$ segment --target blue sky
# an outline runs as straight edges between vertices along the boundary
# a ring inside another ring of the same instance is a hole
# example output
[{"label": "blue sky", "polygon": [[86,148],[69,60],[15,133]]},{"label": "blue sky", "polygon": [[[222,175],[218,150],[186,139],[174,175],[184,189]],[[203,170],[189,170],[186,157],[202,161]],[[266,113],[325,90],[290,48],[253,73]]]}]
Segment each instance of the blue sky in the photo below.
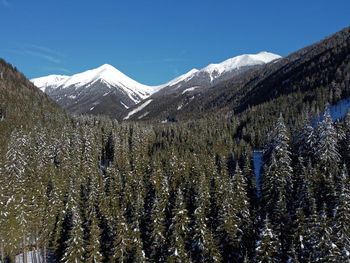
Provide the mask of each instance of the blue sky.
[{"label": "blue sky", "polygon": [[317,41],[350,25],[350,0],[325,1],[321,0],[295,1],[267,0],[230,1],[226,0],[130,0],[126,1],[116,0],[34,0],[0,0],[0,56],[15,66],[29,78],[38,77],[50,74],[72,75],[108,63],[139,82],[150,85],[162,84],[194,68],[200,69],[211,63],[217,63],[240,54],[267,51],[285,56],[294,51]]}]

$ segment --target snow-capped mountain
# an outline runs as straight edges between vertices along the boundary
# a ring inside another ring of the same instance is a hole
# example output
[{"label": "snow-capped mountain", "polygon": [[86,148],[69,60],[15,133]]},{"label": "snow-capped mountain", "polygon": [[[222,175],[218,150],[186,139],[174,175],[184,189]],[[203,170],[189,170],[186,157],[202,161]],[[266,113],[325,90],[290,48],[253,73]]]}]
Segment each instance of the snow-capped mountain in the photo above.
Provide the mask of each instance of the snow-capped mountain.
[{"label": "snow-capped mountain", "polygon": [[76,113],[108,114],[114,116],[119,113],[138,103],[160,89],[160,86],[150,86],[144,85],[130,78],[112,66],[104,63],[101,67],[70,76],[58,75],[52,75],[31,80],[34,84],[56,101],[60,105]]},{"label": "snow-capped mountain", "polygon": [[281,56],[271,53],[263,51],[257,54],[246,54],[234,57],[217,64],[211,64],[200,70],[194,69],[162,86],[162,88],[167,87],[171,87],[176,89],[180,88],[182,90],[187,89],[193,87],[210,87],[215,85],[220,82],[224,81],[252,67],[265,64],[277,59],[281,58]]},{"label": "snow-capped mountain", "polygon": [[200,71],[205,72],[209,74],[212,82],[218,77],[224,74],[233,70],[238,70],[245,67],[258,65],[265,64],[276,59],[281,58],[281,56],[271,53],[263,51],[257,54],[246,54],[242,55],[232,58],[226,60],[218,64],[211,64]]},{"label": "snow-capped mountain", "polygon": [[[127,114],[127,119],[142,119],[147,116],[156,115],[156,111],[166,111],[168,108],[175,107],[178,112],[193,102],[194,95],[205,92],[218,84],[249,70],[256,68],[281,58],[281,56],[267,52],[261,52],[257,54],[245,54],[229,59],[217,64],[211,64],[200,70],[194,69],[162,86],[160,90],[151,96],[154,99],[145,106],[141,103],[131,108]],[[139,108],[143,105],[142,109]]]},{"label": "snow-capped mountain", "polygon": [[175,91],[181,92],[187,89],[194,87],[198,88],[202,87],[207,88],[212,86],[219,82],[227,79],[254,66],[264,64],[276,59],[280,58],[280,56],[266,52],[262,52],[258,54],[251,54],[238,56],[227,60],[218,64],[211,64],[201,70],[194,69],[176,78],[165,84],[158,86],[148,86],[140,83],[130,78],[112,66],[105,64],[95,69],[90,70],[70,76],[60,75],[52,75],[30,80],[39,88],[46,93],[60,105],[75,113],[83,113],[106,114],[120,117],[121,111],[126,116],[128,109],[141,102],[157,92],[164,90],[164,92]]},{"label": "snow-capped mountain", "polygon": [[76,74],[72,76],[56,75],[52,75],[31,80],[34,84],[42,90],[46,92],[46,89],[68,89],[72,87],[77,89],[81,87],[88,87],[99,81],[103,83],[111,89],[116,87],[119,88],[127,94],[131,100],[135,101],[136,103],[152,94],[159,89],[158,87],[154,87],[141,84],[135,81],[124,74],[112,66],[108,64],[104,64],[98,68],[86,71],[82,73]]}]

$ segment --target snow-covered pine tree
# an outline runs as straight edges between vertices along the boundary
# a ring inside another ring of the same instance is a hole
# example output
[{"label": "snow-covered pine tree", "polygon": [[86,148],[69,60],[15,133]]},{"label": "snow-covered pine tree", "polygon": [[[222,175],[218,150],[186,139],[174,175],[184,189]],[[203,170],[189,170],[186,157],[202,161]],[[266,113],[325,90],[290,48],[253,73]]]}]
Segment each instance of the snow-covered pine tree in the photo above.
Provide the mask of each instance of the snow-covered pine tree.
[{"label": "snow-covered pine tree", "polygon": [[286,197],[287,212],[291,205],[290,199],[291,195],[292,174],[293,170],[291,164],[291,154],[289,148],[289,135],[282,116],[282,114],[277,121],[273,139],[271,142],[273,146],[267,147],[271,149],[271,156],[265,156],[264,172],[262,176],[262,196],[265,213],[269,213],[273,225],[277,215],[274,214],[279,197],[282,196]]},{"label": "snow-covered pine tree", "polygon": [[[13,254],[14,250],[22,249],[23,255],[27,255],[27,239],[29,235],[29,229],[27,228],[29,219],[28,208],[27,192],[24,190],[28,181],[25,176],[28,171],[28,167],[27,158],[25,154],[28,140],[28,136],[21,131],[14,130],[11,134],[7,150],[5,162],[5,184],[7,201],[5,207],[6,223],[7,229],[8,245]],[[27,263],[27,257],[23,256],[24,263]]]},{"label": "snow-covered pine tree", "polygon": [[307,114],[303,121],[303,125],[301,129],[298,133],[296,133],[294,141],[295,141],[295,149],[301,158],[302,157],[304,164],[303,162],[304,166],[309,159],[314,160],[315,158],[314,153],[314,149],[316,142],[316,136],[314,128],[310,120],[310,116],[308,115]]},{"label": "snow-covered pine tree", "polygon": [[225,197],[220,211],[221,223],[220,229],[224,230],[224,235],[228,244],[229,248],[226,253],[229,253],[228,258],[240,260],[244,258],[244,256],[249,248],[247,242],[251,237],[249,234],[249,229],[252,225],[249,206],[249,202],[247,194],[247,186],[244,176],[237,162],[234,175],[232,179],[229,179],[225,186],[226,190]]},{"label": "snow-covered pine tree", "polygon": [[186,242],[189,238],[190,230],[191,232],[190,225],[190,219],[188,216],[188,211],[185,204],[184,199],[183,191],[179,188],[177,192],[175,204],[174,208],[172,210],[172,216],[171,223],[169,231],[171,232],[170,239],[170,253],[167,262],[191,262],[191,258],[189,253],[187,249],[189,244],[186,244]]},{"label": "snow-covered pine tree", "polygon": [[153,175],[153,182],[155,189],[155,197],[153,205],[151,212],[151,231],[150,235],[151,239],[152,256],[153,260],[161,262],[165,260],[166,252],[165,247],[167,239],[167,227],[166,216],[168,207],[169,197],[169,187],[168,178],[163,174],[159,163],[155,168]]},{"label": "snow-covered pine tree", "polygon": [[278,236],[274,231],[271,224],[269,219],[269,215],[267,214],[265,219],[263,223],[262,229],[260,233],[258,241],[256,245],[255,258],[254,262],[259,263],[267,263],[282,262],[280,261],[281,255],[281,251],[280,242]]},{"label": "snow-covered pine tree", "polygon": [[85,262],[94,263],[98,263],[102,262],[103,258],[101,251],[101,245],[100,241],[101,237],[101,231],[99,227],[99,223],[98,219],[94,210],[90,213],[89,219],[90,217],[89,234],[88,232],[89,237],[87,241],[86,252],[87,256],[85,260]]},{"label": "snow-covered pine tree", "polygon": [[327,205],[327,211],[329,214],[334,207],[334,201],[335,185],[339,183],[339,171],[340,155],[338,149],[338,135],[334,127],[330,113],[327,107],[324,112],[323,118],[322,122],[318,124],[317,131],[317,142],[315,148],[315,154],[317,158],[317,172],[315,178],[317,187],[316,192],[317,201],[318,209],[320,209],[325,202]]},{"label": "snow-covered pine tree", "polygon": [[118,262],[123,263],[128,261],[129,254],[130,250],[130,245],[132,241],[132,229],[130,225],[125,216],[126,209],[123,205],[120,211],[120,212],[115,219],[114,228],[113,230],[114,234],[114,238],[112,248],[112,254],[110,258],[111,263],[112,262]]},{"label": "snow-covered pine tree", "polygon": [[292,178],[293,172],[291,158],[291,153],[289,149],[289,137],[287,127],[285,126],[283,118],[281,114],[277,121],[272,142],[272,146],[266,147],[271,149],[270,158],[265,158],[264,173],[262,179],[262,192],[263,208],[266,214],[268,214],[274,231],[278,236],[280,242],[281,254],[280,253],[281,258],[278,260],[286,261],[289,255],[289,251],[291,239],[290,234],[290,219],[292,207]]},{"label": "snow-covered pine tree", "polygon": [[134,218],[132,224],[132,233],[131,252],[131,259],[133,262],[140,263],[144,263],[148,262],[148,260],[145,253],[143,243],[141,236],[140,224],[138,218]]},{"label": "snow-covered pine tree", "polygon": [[337,205],[334,223],[333,228],[333,232],[335,233],[334,237],[336,240],[336,244],[341,251],[339,257],[339,262],[350,262],[350,181],[348,173],[345,163],[341,173],[341,183],[342,187],[340,193],[339,200]]},{"label": "snow-covered pine tree", "polygon": [[303,208],[299,207],[298,206],[295,216],[293,234],[293,247],[295,255],[301,262],[307,262],[308,256],[309,258],[308,248],[307,248],[305,239],[306,239],[308,232],[306,219],[304,213]]},{"label": "snow-covered pine tree", "polygon": [[192,249],[195,256],[199,261],[208,262],[221,262],[221,255],[220,251],[218,247],[217,241],[209,224],[208,210],[210,203],[210,190],[209,181],[204,171],[200,170],[198,187],[196,199],[196,208],[194,212],[195,219],[193,243],[192,245]]},{"label": "snow-covered pine tree", "polygon": [[310,179],[312,171],[308,170],[313,168],[309,166],[307,167],[304,166],[304,162],[301,156],[300,158],[299,156],[293,176],[293,211],[297,211],[299,207],[303,209],[303,213],[309,215],[310,207],[310,202],[311,196],[309,184]]},{"label": "snow-covered pine tree", "polygon": [[68,210],[71,216],[71,228],[69,232],[69,237],[66,243],[66,247],[65,252],[62,259],[62,262],[76,262],[76,263],[85,261],[84,256],[86,252],[85,245],[84,235],[84,231],[82,226],[82,222],[81,213],[78,200],[80,196],[79,185],[77,185],[71,180],[71,187],[68,196],[67,204]]},{"label": "snow-covered pine tree", "polygon": [[324,206],[321,212],[321,216],[318,218],[318,222],[314,222],[316,228],[312,229],[314,231],[318,231],[317,234],[318,240],[319,241],[315,240],[312,253],[311,252],[313,262],[339,262],[338,259],[340,255],[340,250],[337,246],[332,240],[333,230],[330,224],[330,220],[327,218],[325,206]]}]

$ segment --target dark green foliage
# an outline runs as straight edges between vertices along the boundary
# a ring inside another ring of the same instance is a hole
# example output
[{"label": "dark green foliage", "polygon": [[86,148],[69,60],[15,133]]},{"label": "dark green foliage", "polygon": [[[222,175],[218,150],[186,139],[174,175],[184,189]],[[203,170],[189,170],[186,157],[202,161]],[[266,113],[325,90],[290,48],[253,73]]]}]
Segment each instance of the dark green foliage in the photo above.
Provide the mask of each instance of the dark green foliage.
[{"label": "dark green foliage", "polygon": [[[29,251],[47,251],[45,258],[55,262],[313,262],[349,262],[349,194],[350,126],[349,116],[333,125],[326,110],[323,120],[314,128],[309,121],[329,101],[335,102],[350,91],[348,86],[343,86],[347,64],[338,58],[348,47],[336,45],[334,67],[323,59],[334,51],[328,50],[314,61],[322,62],[320,74],[309,63],[294,65],[288,72],[294,72],[295,67],[307,67],[311,72],[309,81],[297,75],[291,84],[286,84],[287,92],[281,92],[271,100],[245,110],[238,115],[217,113],[204,118],[173,123],[119,123],[106,117],[72,116],[61,110],[14,69],[1,60],[0,68],[5,79],[0,79],[0,107],[1,111],[0,130],[0,244],[2,255],[13,261],[15,255]],[[257,197],[257,189],[252,162],[252,151],[265,145],[261,185],[261,196]],[[316,79],[325,71],[330,78],[337,76],[333,84],[326,87],[327,82]],[[271,77],[263,83],[271,85],[280,81],[282,76],[264,72]],[[252,99],[257,93],[247,90]],[[312,89],[302,89],[304,84]],[[267,97],[274,91],[270,88]]]}]

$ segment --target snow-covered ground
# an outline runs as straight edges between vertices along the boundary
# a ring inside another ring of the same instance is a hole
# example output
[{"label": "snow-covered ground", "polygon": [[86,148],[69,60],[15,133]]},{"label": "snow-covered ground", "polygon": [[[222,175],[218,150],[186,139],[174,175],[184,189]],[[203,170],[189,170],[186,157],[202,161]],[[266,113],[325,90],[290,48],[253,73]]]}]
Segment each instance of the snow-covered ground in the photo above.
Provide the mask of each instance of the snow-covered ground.
[{"label": "snow-covered ground", "polygon": [[[27,254],[27,262],[34,263],[44,262],[43,261],[43,256],[40,249],[39,257],[39,261],[37,260],[37,256],[35,251],[29,251]],[[15,263],[23,263],[23,252],[22,254],[16,255],[15,259]],[[0,259],[0,263],[2,263],[1,261]]]},{"label": "snow-covered ground", "polygon": [[259,197],[260,195],[260,188],[261,190],[260,183],[260,171],[262,164],[262,160],[263,152],[261,151],[254,151],[253,153],[254,171],[256,179],[257,188]]},{"label": "snow-covered ground", "polygon": [[[350,109],[350,97],[348,97],[348,98],[340,100],[337,104],[328,106],[330,113],[333,122],[344,117],[345,117],[347,110]],[[315,127],[317,126],[317,122],[323,120],[324,110],[321,114],[312,121],[313,127]]]},{"label": "snow-covered ground", "polygon": [[[342,100],[340,100],[337,104],[333,105],[330,105],[329,107],[330,113],[332,117],[333,122],[344,117],[345,117],[347,110],[350,109],[350,97],[347,98]],[[320,120],[322,120],[323,113],[321,116]]]}]

